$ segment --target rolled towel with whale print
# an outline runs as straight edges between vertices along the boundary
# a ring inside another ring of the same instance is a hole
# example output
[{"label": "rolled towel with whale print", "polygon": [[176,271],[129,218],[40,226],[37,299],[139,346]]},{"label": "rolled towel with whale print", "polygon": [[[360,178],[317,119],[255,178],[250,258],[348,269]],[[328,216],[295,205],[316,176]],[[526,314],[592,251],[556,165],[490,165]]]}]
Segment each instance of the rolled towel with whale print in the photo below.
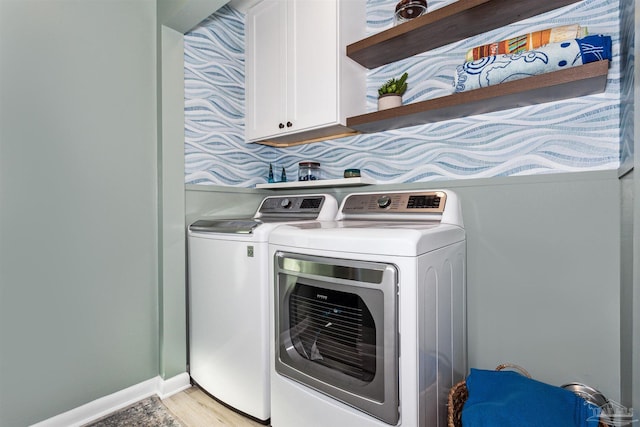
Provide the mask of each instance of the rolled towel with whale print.
[{"label": "rolled towel with whale print", "polygon": [[457,67],[454,77],[454,84],[455,92],[461,92],[491,86],[532,76],[577,66],[592,62],[603,60],[611,60],[611,37],[602,35],[591,35],[583,38],[554,43],[533,50],[512,54],[506,54],[486,57],[478,60],[466,62]]}]

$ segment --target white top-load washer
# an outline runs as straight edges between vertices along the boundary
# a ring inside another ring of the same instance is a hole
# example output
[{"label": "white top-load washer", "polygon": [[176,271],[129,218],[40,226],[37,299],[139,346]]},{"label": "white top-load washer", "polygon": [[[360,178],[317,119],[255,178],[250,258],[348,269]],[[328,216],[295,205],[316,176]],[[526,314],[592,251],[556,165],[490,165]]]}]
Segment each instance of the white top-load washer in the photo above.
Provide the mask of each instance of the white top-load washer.
[{"label": "white top-load washer", "polygon": [[189,226],[188,236],[189,284],[188,292],[189,334],[189,358],[190,374],[193,381],[212,396],[228,406],[258,421],[267,422],[270,416],[269,371],[269,352],[268,335],[270,319],[268,312],[268,296],[270,292],[268,276],[268,235],[278,226],[284,223],[333,220],[337,211],[337,202],[333,196],[322,194],[271,196],[264,199],[253,217],[226,219],[200,219]]},{"label": "white top-load washer", "polygon": [[447,396],[452,385],[463,379],[467,371],[466,340],[466,243],[459,199],[453,191],[441,190],[349,194],[342,202],[336,221],[312,224],[284,225],[269,235],[270,270],[273,292],[269,307],[274,320],[272,331],[272,402],[271,425],[275,427],[322,427],[326,426],[381,427],[390,425],[408,427],[446,427]]}]

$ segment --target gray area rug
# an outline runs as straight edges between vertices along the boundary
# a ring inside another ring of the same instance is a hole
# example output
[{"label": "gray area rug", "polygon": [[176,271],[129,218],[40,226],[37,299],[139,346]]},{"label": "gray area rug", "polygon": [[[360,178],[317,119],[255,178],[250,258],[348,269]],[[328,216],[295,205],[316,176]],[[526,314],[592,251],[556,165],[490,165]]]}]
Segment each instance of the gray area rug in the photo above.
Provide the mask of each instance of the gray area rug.
[{"label": "gray area rug", "polygon": [[153,396],[140,401],[115,413],[84,427],[115,427],[126,426],[149,427],[184,427],[169,411],[157,396]]}]

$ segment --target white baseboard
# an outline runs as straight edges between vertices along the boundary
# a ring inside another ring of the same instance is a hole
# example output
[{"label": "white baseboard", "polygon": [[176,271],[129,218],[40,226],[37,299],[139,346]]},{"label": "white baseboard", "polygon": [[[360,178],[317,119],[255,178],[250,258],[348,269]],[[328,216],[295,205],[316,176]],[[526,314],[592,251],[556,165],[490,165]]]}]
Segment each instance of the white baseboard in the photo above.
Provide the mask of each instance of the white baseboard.
[{"label": "white baseboard", "polygon": [[161,377],[157,377],[159,381],[158,382],[158,389],[156,393],[161,399],[167,398],[190,387],[191,383],[189,374],[185,372],[185,373],[180,374],[166,380],[162,380]]},{"label": "white baseboard", "polygon": [[30,427],[79,427],[90,423],[118,410],[126,407],[136,402],[153,395],[157,395],[162,399],[166,398],[190,387],[190,377],[186,372],[165,380],[160,377],[156,377],[101,398],[33,425]]}]

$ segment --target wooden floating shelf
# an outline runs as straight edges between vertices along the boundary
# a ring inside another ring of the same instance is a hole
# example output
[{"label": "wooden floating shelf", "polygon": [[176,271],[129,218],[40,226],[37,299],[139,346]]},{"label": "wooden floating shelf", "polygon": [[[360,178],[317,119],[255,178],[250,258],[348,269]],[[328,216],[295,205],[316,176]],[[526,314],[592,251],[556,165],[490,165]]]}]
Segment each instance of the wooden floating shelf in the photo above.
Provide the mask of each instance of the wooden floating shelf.
[{"label": "wooden floating shelf", "polygon": [[605,90],[609,65],[609,61],[603,60],[579,66],[478,89],[420,102],[412,103],[398,107],[347,118],[347,126],[363,133],[369,133],[395,129],[486,113],[599,93]]},{"label": "wooden floating shelf", "polygon": [[347,56],[369,69],[374,68],[400,60],[476,35],[580,1],[576,0],[533,1],[528,0],[460,0],[448,5],[347,46]]}]

